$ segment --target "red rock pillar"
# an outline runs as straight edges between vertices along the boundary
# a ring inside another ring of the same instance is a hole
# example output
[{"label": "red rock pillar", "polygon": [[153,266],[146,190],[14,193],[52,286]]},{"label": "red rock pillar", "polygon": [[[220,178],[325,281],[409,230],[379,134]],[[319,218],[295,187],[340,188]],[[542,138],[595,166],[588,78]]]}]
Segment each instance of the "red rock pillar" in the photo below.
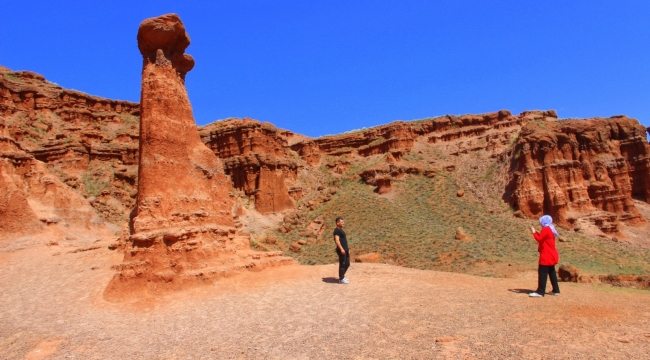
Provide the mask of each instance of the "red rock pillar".
[{"label": "red rock pillar", "polygon": [[120,271],[106,289],[106,295],[117,296],[127,283],[132,291],[156,291],[162,288],[175,288],[186,283],[213,279],[240,269],[257,269],[278,264],[293,263],[292,259],[279,256],[281,252],[262,253],[251,251],[248,234],[239,232],[234,225],[232,211],[234,203],[229,196],[232,186],[225,174],[220,160],[201,141],[184,84],[185,75],[195,65],[192,57],[183,52],[191,44],[182,22],[175,13],[144,20],[138,30],[138,46],[143,56],[142,87],[140,108],[140,148],[138,192],[136,207],[130,220],[128,234],[122,235],[125,251],[124,263],[116,268]]}]

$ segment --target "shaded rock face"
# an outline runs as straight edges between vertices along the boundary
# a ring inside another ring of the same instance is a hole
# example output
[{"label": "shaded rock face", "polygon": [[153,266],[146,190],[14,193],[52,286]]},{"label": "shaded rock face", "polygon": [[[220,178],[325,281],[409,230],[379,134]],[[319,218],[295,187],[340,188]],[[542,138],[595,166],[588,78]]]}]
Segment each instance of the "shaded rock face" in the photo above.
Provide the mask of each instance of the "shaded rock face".
[{"label": "shaded rock face", "polygon": [[54,242],[72,245],[84,245],[95,240],[114,236],[107,230],[98,214],[83,197],[62,182],[50,172],[45,164],[23,150],[16,141],[0,134],[0,205],[0,249],[18,249],[35,245],[42,245],[47,242]]},{"label": "shaded rock face", "polygon": [[6,136],[16,141],[24,151],[46,164],[48,169],[63,182],[85,197],[93,199],[92,206],[97,209],[104,220],[120,224],[126,220],[135,203],[137,180],[139,103],[104,99],[73,90],[67,90],[45,80],[43,76],[28,71],[14,72],[0,66],[0,118],[5,124]]},{"label": "shaded rock face", "polygon": [[282,134],[271,124],[248,119],[238,120],[216,122],[200,129],[201,139],[217,156],[223,159],[226,174],[230,175],[234,187],[248,196],[254,196],[256,209],[262,213],[279,212],[283,210],[295,208],[289,189],[295,184],[299,167],[298,163],[287,156],[287,134]]},{"label": "shaded rock face", "polygon": [[218,158],[201,141],[194,121],[191,107],[184,83],[185,75],[193,66],[193,59],[183,52],[190,42],[180,19],[174,13],[143,21],[138,31],[138,45],[144,59],[142,77],[139,175],[137,204],[129,225],[129,231],[124,237],[125,255],[123,264],[116,268],[120,271],[106,289],[107,297],[119,297],[124,290],[156,292],[168,288],[176,288],[199,281],[207,281],[243,269],[256,269],[293,262],[288,258],[281,257],[281,252],[258,253],[250,250],[249,235],[238,231],[233,220],[233,201],[228,194],[232,189]]},{"label": "shaded rock face", "polygon": [[622,221],[631,224],[646,222],[633,203],[633,198],[646,201],[650,200],[650,149],[645,134],[645,128],[635,120],[622,116],[607,119],[569,120],[558,122],[537,121],[529,123],[523,128],[512,158],[512,177],[509,189],[512,193],[511,201],[526,217],[537,217],[549,213],[561,226],[572,226],[581,218],[591,219],[604,233],[617,233],[616,221]]}]

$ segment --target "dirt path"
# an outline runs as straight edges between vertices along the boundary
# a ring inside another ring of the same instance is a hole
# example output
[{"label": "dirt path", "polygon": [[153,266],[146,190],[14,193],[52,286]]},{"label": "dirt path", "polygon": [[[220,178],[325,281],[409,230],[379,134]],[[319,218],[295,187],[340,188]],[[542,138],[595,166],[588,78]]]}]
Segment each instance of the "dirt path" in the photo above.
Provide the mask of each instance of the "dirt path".
[{"label": "dirt path", "polygon": [[110,265],[121,262],[120,256],[104,248],[76,253],[53,247],[0,254],[0,358],[7,359],[331,359],[525,358],[530,359],[602,358],[647,358],[650,351],[650,292],[626,290],[582,284],[561,284],[562,296],[531,299],[521,289],[532,289],[535,284],[535,274],[526,274],[514,279],[483,278],[459,274],[415,270],[385,265],[353,264],[349,273],[350,285],[332,284],[335,265],[281,268],[225,279],[214,285],[131,304],[111,304],[102,299],[102,290],[113,274]]}]

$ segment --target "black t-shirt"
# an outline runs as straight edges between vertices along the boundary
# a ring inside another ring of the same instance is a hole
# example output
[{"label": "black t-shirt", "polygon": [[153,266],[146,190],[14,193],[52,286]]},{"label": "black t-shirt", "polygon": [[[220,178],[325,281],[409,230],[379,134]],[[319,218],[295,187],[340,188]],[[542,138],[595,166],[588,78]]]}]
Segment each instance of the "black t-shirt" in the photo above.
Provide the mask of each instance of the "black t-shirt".
[{"label": "black t-shirt", "polygon": [[341,228],[337,227],[336,227],[333,234],[336,236],[337,234],[339,237],[339,241],[343,249],[347,251],[348,249],[348,245],[347,241],[346,234]]}]

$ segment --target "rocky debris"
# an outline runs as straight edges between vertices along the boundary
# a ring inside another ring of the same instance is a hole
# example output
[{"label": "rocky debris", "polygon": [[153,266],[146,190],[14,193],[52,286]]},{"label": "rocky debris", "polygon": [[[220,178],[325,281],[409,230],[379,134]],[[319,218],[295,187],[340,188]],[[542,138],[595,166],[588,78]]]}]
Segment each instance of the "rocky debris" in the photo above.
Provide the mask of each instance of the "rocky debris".
[{"label": "rocky debris", "polygon": [[515,217],[524,219],[525,218],[526,218],[525,214],[520,210],[518,210],[513,213],[514,218]]},{"label": "rocky debris", "polygon": [[265,241],[268,244],[276,244],[277,242],[277,237],[276,237],[272,235],[268,235]]},{"label": "rocky debris", "polygon": [[307,243],[307,241],[303,239],[299,240],[296,242],[300,245],[306,245]]},{"label": "rocky debris", "polygon": [[289,249],[294,252],[300,252],[302,248],[300,243],[299,242],[295,242],[291,244],[290,243]]},{"label": "rocky debris", "polygon": [[202,143],[193,118],[191,107],[184,83],[186,73],[192,69],[195,60],[183,52],[189,44],[189,37],[177,14],[168,14],[143,21],[138,30],[138,46],[144,59],[142,75],[140,156],[137,204],[126,235],[122,240],[125,244],[124,261],[118,268],[118,272],[108,286],[105,293],[108,298],[120,298],[124,292],[134,291],[154,293],[198,282],[209,281],[240,270],[258,270],[271,266],[295,263],[292,259],[281,256],[281,252],[260,253],[250,249],[250,236],[236,229],[233,214],[234,204],[229,195],[233,190],[216,155]]},{"label": "rocky debris", "polygon": [[462,227],[458,227],[456,230],[455,239],[458,240],[469,240],[469,238]]},{"label": "rocky debris", "polygon": [[255,195],[255,208],[262,213],[278,212],[295,208],[292,199],[301,198],[302,188],[295,189],[290,194],[290,186],[296,182],[299,165],[295,160],[290,159],[288,154],[289,148],[287,138],[292,134],[285,130],[280,130],[271,124],[245,118],[243,119],[230,119],[213,123],[199,129],[201,139],[219,158],[223,159],[225,172],[230,176],[235,188],[243,191],[248,196]]},{"label": "rocky debris", "polygon": [[599,118],[583,120],[546,121],[539,119],[528,122],[522,129],[513,153],[509,190],[512,194],[511,203],[528,217],[535,218],[545,214],[551,215],[559,225],[570,227],[578,218],[587,216],[598,222],[597,226],[605,233],[616,233],[619,220],[628,224],[638,224],[646,222],[633,203],[633,197],[650,201],[650,146],[647,141],[645,128],[635,120],[621,115],[607,119]]},{"label": "rocky debris", "polygon": [[628,275],[584,275],[578,277],[577,283],[605,284],[609,284],[614,286],[644,289],[650,289],[650,276]]},{"label": "rocky debris", "polygon": [[367,253],[369,254],[364,254],[356,256],[354,259],[355,262],[362,263],[378,263],[382,262],[383,258],[381,254],[377,253]]},{"label": "rocky debris", "polygon": [[560,281],[571,282],[578,282],[579,276],[580,278],[580,273],[578,269],[572,265],[567,263],[565,263],[560,265],[558,269],[558,276]]},{"label": "rocky debris", "polygon": [[325,225],[323,219],[319,217],[315,219],[308,225],[307,229],[312,235],[316,237],[320,237],[324,231],[325,229]]},{"label": "rocky debris", "polygon": [[463,190],[458,190],[456,194],[458,198],[459,197],[463,197],[465,195],[465,191]]},{"label": "rocky debris", "polygon": [[361,172],[359,175],[366,184],[376,186],[375,191],[379,194],[386,194],[392,192],[392,179],[400,179],[409,174],[417,175],[423,172],[418,166],[406,164],[385,163],[383,164],[379,164],[372,167]]}]

